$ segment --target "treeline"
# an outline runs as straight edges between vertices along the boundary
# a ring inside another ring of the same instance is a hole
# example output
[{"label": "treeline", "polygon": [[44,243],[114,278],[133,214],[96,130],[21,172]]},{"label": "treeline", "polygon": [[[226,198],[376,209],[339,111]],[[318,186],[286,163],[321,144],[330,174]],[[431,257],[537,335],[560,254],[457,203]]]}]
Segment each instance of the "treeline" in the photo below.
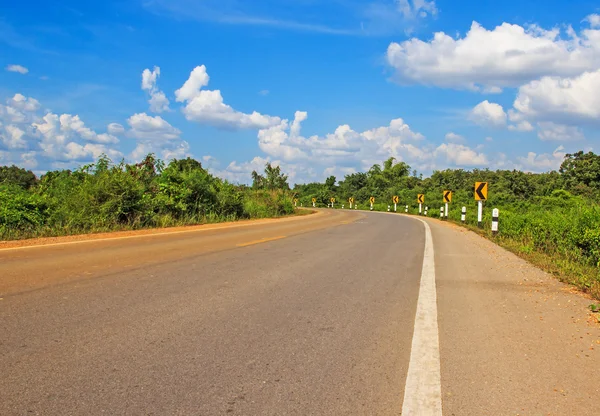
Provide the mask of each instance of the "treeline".
[{"label": "treeline", "polygon": [[326,206],[332,198],[336,198],[336,207],[348,206],[348,198],[354,197],[360,208],[367,209],[370,196],[376,197],[375,210],[386,211],[394,196],[400,196],[399,212],[404,212],[404,206],[409,205],[411,214],[417,212],[417,194],[425,194],[425,205],[429,207],[429,217],[439,217],[439,209],[443,204],[442,193],[446,190],[453,190],[453,201],[450,207],[450,219],[459,222],[462,205],[466,206],[468,224],[476,225],[476,202],[474,198],[474,182],[489,182],[489,196],[484,213],[484,230],[489,231],[491,218],[491,208],[500,208],[500,232],[497,241],[531,260],[535,260],[535,255],[541,255],[546,267],[562,279],[570,282],[600,298],[600,196],[600,156],[593,153],[577,152],[566,156],[559,170],[541,174],[527,173],[515,170],[475,170],[449,169],[435,172],[425,179],[405,163],[390,158],[381,165],[374,165],[367,171],[347,175],[339,183],[332,175],[323,183],[313,183],[297,185],[293,189],[304,206],[311,206],[314,197],[320,206]]},{"label": "treeline", "polygon": [[0,239],[4,240],[29,237],[64,235],[78,233],[184,225],[251,218],[274,217],[293,213],[294,208],[286,177],[267,163],[265,174],[275,185],[265,180],[252,188],[242,185],[235,185],[212,175],[195,159],[174,160],[167,164],[149,154],[140,164],[114,163],[104,155],[95,163],[84,166],[74,171],[66,170],[51,171],[38,178],[30,171],[14,166],[0,168]]},{"label": "treeline", "polygon": [[489,182],[489,204],[510,204],[521,201],[530,201],[536,198],[552,196],[556,191],[563,191],[592,200],[600,197],[600,156],[590,153],[579,152],[567,155],[559,170],[546,173],[527,173],[515,170],[502,170],[476,169],[468,171],[461,169],[449,169],[435,172],[425,179],[404,162],[397,162],[393,157],[380,164],[373,165],[367,172],[359,172],[348,175],[338,182],[334,176],[327,178],[324,183],[297,184],[294,188],[303,203],[310,203],[313,197],[322,205],[327,205],[333,196],[341,204],[352,196],[361,204],[367,204],[370,197],[375,197],[378,204],[386,206],[391,203],[393,196],[400,196],[400,204],[415,206],[417,194],[426,194],[426,204],[433,207],[442,203],[442,191],[451,189],[457,202],[473,203],[474,182]]}]

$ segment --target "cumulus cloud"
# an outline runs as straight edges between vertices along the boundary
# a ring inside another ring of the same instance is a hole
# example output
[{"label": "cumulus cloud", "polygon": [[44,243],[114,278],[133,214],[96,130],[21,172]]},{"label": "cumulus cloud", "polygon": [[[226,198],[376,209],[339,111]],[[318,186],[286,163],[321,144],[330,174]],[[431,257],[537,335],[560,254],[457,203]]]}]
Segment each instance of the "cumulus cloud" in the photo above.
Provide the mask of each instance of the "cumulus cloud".
[{"label": "cumulus cloud", "polygon": [[169,123],[159,116],[150,116],[145,113],[139,113],[131,116],[127,121],[131,129],[127,132],[127,136],[138,139],[163,140],[167,140],[178,139],[181,133],[181,131],[169,124]]},{"label": "cumulus cloud", "polygon": [[169,101],[165,94],[160,90],[158,89],[157,82],[160,75],[160,67],[155,66],[153,70],[145,69],[142,73],[142,90],[147,91],[150,95],[149,103],[150,105],[150,111],[156,113],[161,113],[170,110],[169,105]]},{"label": "cumulus cloud", "polygon": [[551,122],[541,122],[537,124],[539,128],[538,133],[539,138],[544,141],[572,141],[584,139],[584,135],[580,128]]},{"label": "cumulus cloud", "polygon": [[188,120],[210,125],[220,128],[236,130],[237,129],[262,129],[275,126],[281,123],[281,118],[261,114],[255,111],[249,114],[238,111],[234,109],[229,105],[225,104],[222,96],[220,90],[203,90],[202,88],[208,85],[209,80],[209,76],[204,65],[195,68],[191,73],[188,79],[181,88],[175,92],[177,102],[185,103],[185,107],[182,110],[185,116]]},{"label": "cumulus cloud", "polygon": [[29,72],[28,68],[25,67],[20,65],[12,64],[5,67],[6,71],[19,73],[22,74],[26,74]]},{"label": "cumulus cloud", "polygon": [[287,162],[297,162],[301,161],[306,164],[318,162],[324,165],[350,166],[357,163],[367,167],[377,162],[383,157],[393,156],[400,160],[408,158],[426,158],[425,152],[414,144],[425,138],[419,133],[413,132],[407,124],[401,119],[393,119],[388,126],[384,126],[361,132],[356,132],[348,125],[342,125],[336,128],[334,132],[321,137],[317,136],[305,137],[301,136],[301,124],[307,117],[307,112],[297,111],[293,121],[282,120],[280,124],[266,129],[261,129],[258,134],[259,146],[266,154]]},{"label": "cumulus cloud", "polygon": [[125,129],[121,124],[117,123],[111,123],[107,126],[107,130],[109,134],[116,136],[123,134],[125,131]]},{"label": "cumulus cloud", "polygon": [[598,123],[600,119],[600,77],[600,70],[592,72],[586,72],[578,76],[570,78],[544,77],[521,86],[516,99],[513,105],[519,117],[530,120],[550,121],[555,120],[565,123],[588,122]]},{"label": "cumulus cloud", "polygon": [[153,153],[166,160],[183,158],[191,155],[189,145],[187,142],[180,139],[181,131],[170,124],[165,120],[159,116],[150,116],[145,113],[138,113],[130,117],[127,122],[130,127],[126,134],[129,137],[136,139],[136,146],[130,155],[131,159],[138,161],[142,159],[149,153]]},{"label": "cumulus cloud", "polygon": [[592,28],[600,28],[600,14],[590,14],[583,20],[588,22]]},{"label": "cumulus cloud", "polygon": [[462,136],[458,134],[451,132],[450,132],[445,135],[445,139],[447,142],[456,143],[465,143],[466,141],[466,139]]},{"label": "cumulus cloud", "polygon": [[[51,113],[46,113],[39,122],[31,124],[35,130],[35,135],[40,138],[39,145],[44,154],[44,156],[61,161],[78,161],[91,160],[103,153],[107,154],[110,158],[117,158],[122,157],[122,153],[106,145],[111,144],[115,144],[120,141],[115,137],[105,133],[99,134],[87,127],[80,118],[76,115],[65,114],[59,115]],[[84,143],[78,143],[82,139]]]},{"label": "cumulus cloud", "polygon": [[543,154],[537,154],[534,152],[528,152],[527,157],[518,157],[517,160],[520,165],[519,167],[525,171],[536,172],[541,172],[553,170],[557,170],[563,161],[565,156],[564,147],[560,146],[554,150],[552,154],[545,153]]},{"label": "cumulus cloud", "polygon": [[496,103],[490,103],[487,99],[474,107],[469,114],[469,119],[478,125],[498,128],[505,127],[507,120],[507,115],[502,106]]},{"label": "cumulus cloud", "polygon": [[436,32],[432,40],[426,41],[415,38],[399,43],[392,41],[387,50],[387,62],[395,71],[394,79],[401,84],[421,84],[447,88],[464,89],[486,92],[497,92],[506,87],[515,87],[544,76],[575,76],[585,71],[594,70],[600,66],[600,30],[586,29],[577,34],[571,27],[564,34],[557,28],[547,30],[535,25],[524,27],[514,24],[505,23],[490,30],[483,27],[478,22],[473,22],[470,29],[465,36],[456,38],[443,32]]},{"label": "cumulus cloud", "polygon": [[65,163],[88,162],[104,153],[113,158],[123,157],[121,153],[111,146],[118,143],[118,139],[109,133],[98,133],[85,125],[78,115],[64,114],[59,115],[51,112],[41,115],[40,111],[41,105],[36,99],[17,94],[6,101],[6,105],[0,105],[0,147],[8,150],[4,152],[6,160],[28,168],[36,168],[41,160],[52,166],[56,164]]},{"label": "cumulus cloud", "polygon": [[487,165],[489,162],[487,157],[484,153],[479,153],[465,145],[453,143],[443,143],[435,149],[434,154],[437,157],[441,157],[447,163],[458,166],[478,166]]}]

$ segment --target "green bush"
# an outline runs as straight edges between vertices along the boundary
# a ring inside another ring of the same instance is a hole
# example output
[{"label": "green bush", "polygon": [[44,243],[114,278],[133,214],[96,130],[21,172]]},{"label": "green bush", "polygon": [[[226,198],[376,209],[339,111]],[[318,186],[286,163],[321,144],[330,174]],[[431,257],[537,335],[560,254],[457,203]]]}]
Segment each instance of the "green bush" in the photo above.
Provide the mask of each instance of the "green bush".
[{"label": "green bush", "polygon": [[[0,239],[10,239],[46,235],[56,235],[148,227],[160,227],[252,218],[264,218],[292,214],[294,210],[291,193],[285,189],[261,190],[251,190],[246,187],[233,185],[212,175],[193,159],[174,160],[166,166],[152,155],[148,155],[141,163],[135,164],[120,163],[115,165],[104,155],[96,163],[84,166],[75,171],[50,171],[29,187],[30,178],[27,172],[13,168],[3,171],[7,180],[0,185]],[[278,176],[285,176],[278,170]]]}]

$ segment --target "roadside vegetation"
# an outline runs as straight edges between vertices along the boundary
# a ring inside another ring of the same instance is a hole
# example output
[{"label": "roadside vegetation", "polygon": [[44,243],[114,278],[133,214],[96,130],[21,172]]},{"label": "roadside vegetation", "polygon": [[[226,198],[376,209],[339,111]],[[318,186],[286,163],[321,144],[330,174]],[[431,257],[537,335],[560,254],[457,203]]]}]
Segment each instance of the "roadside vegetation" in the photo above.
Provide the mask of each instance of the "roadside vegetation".
[{"label": "roadside vegetation", "polygon": [[[387,160],[381,165],[375,165],[367,172],[360,172],[349,175],[337,183],[335,177],[329,177],[325,182],[298,185],[294,188],[304,206],[312,206],[312,198],[316,198],[319,206],[326,206],[332,197],[336,199],[336,207],[341,208],[342,204],[348,209],[348,199],[353,196],[361,209],[369,209],[369,197],[376,197],[375,210],[386,211],[390,205],[393,211],[392,197],[396,195],[400,197],[398,212],[404,212],[405,205],[409,205],[409,213],[414,214],[418,213],[417,194],[425,194],[425,205],[429,207],[428,213],[430,217],[439,218],[443,190],[453,190],[453,198],[450,208],[449,219],[460,224],[461,208],[467,206],[467,221],[466,226],[494,240],[503,246],[552,273],[561,280],[575,285],[600,300],[600,190],[600,156],[590,153],[577,152],[566,156],[559,170],[547,173],[535,174],[512,170],[478,170],[466,171],[461,169],[437,171],[425,179],[403,162],[398,163],[392,158]],[[489,198],[484,207],[484,226],[481,230],[477,228],[474,186],[475,181],[489,182]],[[494,237],[491,233],[491,212],[494,207],[500,210],[500,233]]]},{"label": "roadside vegetation", "polygon": [[279,169],[267,164],[264,176],[254,172],[255,182],[253,186],[235,185],[212,175],[195,159],[174,160],[167,164],[149,154],[142,162],[137,164],[115,163],[103,156],[95,163],[84,166],[74,171],[66,170],[48,172],[39,179],[31,172],[14,166],[0,168],[0,241],[34,237],[67,235],[84,233],[188,225],[244,219],[276,217],[292,214],[294,210],[293,202],[286,176]]}]

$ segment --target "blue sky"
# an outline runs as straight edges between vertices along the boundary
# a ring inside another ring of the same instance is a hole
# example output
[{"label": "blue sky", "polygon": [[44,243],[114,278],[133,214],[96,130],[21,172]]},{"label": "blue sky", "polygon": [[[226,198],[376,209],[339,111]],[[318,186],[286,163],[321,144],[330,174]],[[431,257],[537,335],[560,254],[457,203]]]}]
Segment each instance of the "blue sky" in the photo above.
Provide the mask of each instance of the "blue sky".
[{"label": "blue sky", "polygon": [[536,171],[556,170],[566,152],[598,149],[600,110],[600,10],[594,1],[569,2],[558,1],[452,2],[448,0],[256,0],[106,0],[102,2],[61,1],[53,2],[14,2],[0,11],[0,164],[18,164],[39,173],[53,169],[78,167],[105,152],[114,159],[138,160],[150,151],[165,159],[193,156],[217,174],[236,182],[249,182],[250,172],[270,161],[281,165],[294,182],[321,180],[332,173],[340,178],[392,156],[427,174],[436,169],[484,167]]}]

